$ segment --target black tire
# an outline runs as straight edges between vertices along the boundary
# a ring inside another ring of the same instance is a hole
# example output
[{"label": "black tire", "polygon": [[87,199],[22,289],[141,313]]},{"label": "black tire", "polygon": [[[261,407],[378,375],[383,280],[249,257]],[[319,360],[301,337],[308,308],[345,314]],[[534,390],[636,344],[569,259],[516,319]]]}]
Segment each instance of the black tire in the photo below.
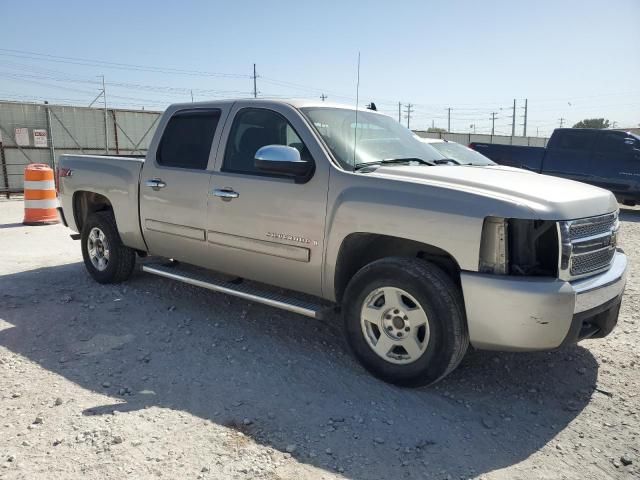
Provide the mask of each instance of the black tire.
[{"label": "black tire", "polygon": [[[366,369],[378,378],[390,383],[403,386],[415,387],[428,385],[438,381],[454,370],[463,358],[469,343],[469,338],[463,301],[459,287],[439,268],[433,264],[419,259],[399,257],[389,257],[368,264],[357,272],[348,284],[343,301],[344,324],[347,340],[354,354]],[[379,356],[369,344],[361,324],[361,310],[369,295],[384,287],[390,287],[400,289],[410,294],[426,314],[429,331],[429,338],[424,337],[424,352],[414,362],[403,364],[393,363]]]},{"label": "black tire", "polygon": [[[122,282],[128,279],[131,275],[135,266],[136,256],[135,251],[122,243],[120,236],[118,232],[113,212],[109,211],[100,211],[89,215],[87,219],[84,223],[81,235],[81,248],[85,266],[89,273],[98,283],[105,284]],[[108,262],[103,270],[98,269],[91,260],[88,243],[90,233],[95,227],[103,232],[108,245],[109,255]]]}]

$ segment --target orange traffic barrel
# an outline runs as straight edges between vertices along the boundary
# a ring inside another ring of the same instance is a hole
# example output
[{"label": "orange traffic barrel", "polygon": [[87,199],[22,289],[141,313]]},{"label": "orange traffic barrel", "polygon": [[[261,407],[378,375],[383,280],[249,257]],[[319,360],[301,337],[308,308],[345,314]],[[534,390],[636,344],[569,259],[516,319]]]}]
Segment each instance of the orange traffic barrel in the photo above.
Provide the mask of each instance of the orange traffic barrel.
[{"label": "orange traffic barrel", "polygon": [[56,197],[56,193],[54,177],[54,171],[46,164],[30,164],[25,168],[24,177],[24,197],[25,213],[23,224],[28,225],[46,225],[59,223],[59,217],[57,211],[58,202]]}]

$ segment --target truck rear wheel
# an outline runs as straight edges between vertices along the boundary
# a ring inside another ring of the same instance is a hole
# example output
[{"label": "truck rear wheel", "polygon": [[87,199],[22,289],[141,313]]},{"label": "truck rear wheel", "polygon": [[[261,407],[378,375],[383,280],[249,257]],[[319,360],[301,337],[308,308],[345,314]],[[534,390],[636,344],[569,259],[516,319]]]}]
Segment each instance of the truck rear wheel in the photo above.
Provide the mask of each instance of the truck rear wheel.
[{"label": "truck rear wheel", "polygon": [[83,226],[81,237],[81,247],[85,265],[90,275],[98,282],[104,284],[122,282],[129,278],[133,271],[135,264],[135,251],[123,245],[118,232],[114,216],[111,211],[101,211],[89,215]]},{"label": "truck rear wheel", "polygon": [[468,347],[469,339],[462,297],[459,289],[445,273],[433,264],[419,259],[395,257],[390,257],[373,262],[359,270],[350,282],[345,292],[344,323],[347,339],[355,355],[367,370],[384,381],[398,385],[415,387],[434,383],[453,371],[462,359]]}]

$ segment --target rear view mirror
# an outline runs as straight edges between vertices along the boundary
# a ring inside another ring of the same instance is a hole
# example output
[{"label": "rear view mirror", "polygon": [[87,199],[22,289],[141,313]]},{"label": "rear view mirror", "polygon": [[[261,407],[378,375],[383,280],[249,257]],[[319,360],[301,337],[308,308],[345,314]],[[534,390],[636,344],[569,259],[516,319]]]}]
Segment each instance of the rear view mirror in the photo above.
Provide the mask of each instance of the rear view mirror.
[{"label": "rear view mirror", "polygon": [[299,151],[295,148],[282,145],[268,145],[260,148],[256,153],[254,159],[255,167],[262,172],[301,178],[307,177],[311,172],[313,164],[307,161],[301,159]]}]

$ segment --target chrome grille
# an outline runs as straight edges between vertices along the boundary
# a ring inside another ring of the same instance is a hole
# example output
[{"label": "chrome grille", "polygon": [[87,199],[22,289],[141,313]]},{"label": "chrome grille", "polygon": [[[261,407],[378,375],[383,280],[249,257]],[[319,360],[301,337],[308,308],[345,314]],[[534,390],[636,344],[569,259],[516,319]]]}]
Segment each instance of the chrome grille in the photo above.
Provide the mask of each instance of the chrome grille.
[{"label": "chrome grille", "polygon": [[616,211],[615,213],[569,221],[559,222],[560,242],[560,254],[559,277],[564,280],[571,280],[606,270],[611,265],[616,249],[618,224],[618,215]]},{"label": "chrome grille", "polygon": [[571,260],[571,267],[570,271],[572,276],[576,276],[585,274],[596,271],[608,266],[612,260],[615,252],[615,248],[605,248],[605,249],[580,255],[573,256]]},{"label": "chrome grille", "polygon": [[608,233],[612,230],[616,220],[616,214],[611,214],[591,219],[580,220],[572,222],[569,231],[571,239],[578,239]]}]

